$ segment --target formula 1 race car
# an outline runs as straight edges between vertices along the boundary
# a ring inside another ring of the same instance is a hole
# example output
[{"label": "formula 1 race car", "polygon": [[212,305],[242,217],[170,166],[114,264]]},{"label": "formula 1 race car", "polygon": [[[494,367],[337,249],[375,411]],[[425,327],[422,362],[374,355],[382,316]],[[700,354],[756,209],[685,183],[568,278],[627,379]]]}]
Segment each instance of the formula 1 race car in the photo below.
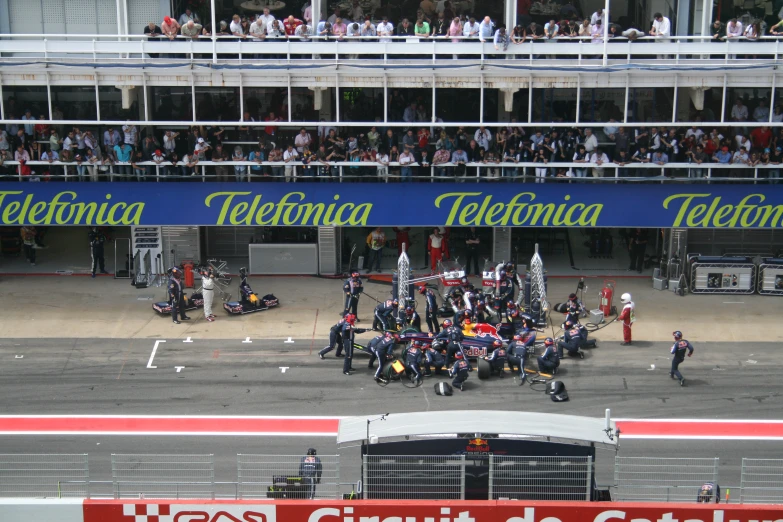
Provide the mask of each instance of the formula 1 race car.
[{"label": "formula 1 race car", "polygon": [[279,305],[279,301],[273,294],[267,294],[261,297],[253,291],[247,281],[246,268],[242,267],[239,272],[241,280],[239,287],[240,301],[230,301],[223,304],[223,307],[228,313],[236,315],[243,315],[256,312],[268,310]]},{"label": "formula 1 race car", "polygon": [[[185,311],[190,311],[203,308],[204,304],[203,294],[199,293],[195,293],[190,296],[186,294],[183,297],[185,305]],[[152,307],[155,311],[162,315],[171,315],[171,302],[163,301],[154,303]]]}]

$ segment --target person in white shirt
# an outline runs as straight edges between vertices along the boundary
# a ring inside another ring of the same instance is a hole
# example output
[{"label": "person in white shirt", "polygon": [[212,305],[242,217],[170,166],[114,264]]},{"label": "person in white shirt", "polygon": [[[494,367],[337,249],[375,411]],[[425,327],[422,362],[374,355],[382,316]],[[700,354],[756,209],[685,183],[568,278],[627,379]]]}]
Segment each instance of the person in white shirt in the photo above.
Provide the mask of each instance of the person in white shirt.
[{"label": "person in white shirt", "polygon": [[769,109],[766,105],[765,101],[761,100],[758,106],[754,109],[753,114],[753,119],[757,122],[764,123],[769,121]]},{"label": "person in white shirt", "polygon": [[383,16],[381,23],[377,25],[376,30],[377,34],[380,38],[379,42],[392,42],[391,36],[392,37],[394,33],[394,26],[388,20],[388,16]]},{"label": "person in white shirt", "polygon": [[260,27],[267,28],[270,23],[276,19],[270,12],[269,8],[264,8],[263,13],[256,18],[256,22]]},{"label": "person in white shirt", "polygon": [[241,19],[239,15],[234,15],[229,27],[231,34],[237,37],[244,38],[247,36],[244,33],[241,22]]},{"label": "person in white shirt", "polygon": [[127,124],[122,127],[122,129],[124,136],[124,142],[132,147],[135,147],[137,139],[137,130],[135,126],[131,124]]},{"label": "person in white shirt", "polygon": [[492,135],[490,131],[482,126],[474,133],[474,139],[479,146],[485,149],[485,151],[489,150],[489,145],[492,138]]},{"label": "person in white shirt", "polygon": [[743,36],[743,24],[739,21],[733,18],[727,23],[726,28],[726,38],[737,38]]},{"label": "person in white shirt", "polygon": [[178,21],[181,26],[184,25],[190,21],[192,21],[195,23],[200,23],[200,21],[197,13],[191,11],[190,7],[187,7],[184,13],[180,16]]},{"label": "person in white shirt", "polygon": [[585,134],[584,143],[585,149],[587,153],[592,154],[594,150],[598,147],[598,141],[596,137],[592,132],[592,130],[588,128],[589,129],[585,129]]},{"label": "person in white shirt", "polygon": [[[649,34],[654,37],[657,43],[668,43],[671,35],[671,24],[669,19],[660,13],[655,13],[652,27]],[[668,55],[658,55],[657,59],[668,59]]]},{"label": "person in white shirt", "polygon": [[741,99],[737,99],[736,104],[732,108],[730,116],[733,121],[740,122],[744,122],[748,120],[748,111],[747,106],[744,106]]},{"label": "person in white shirt", "polygon": [[281,23],[277,20],[272,20],[267,27],[267,36],[271,38],[277,38],[282,37],[285,33],[284,29]]},{"label": "person in white shirt", "polygon": [[685,135],[686,139],[691,137],[692,135],[697,143],[701,141],[703,136],[704,136],[704,132],[696,126],[692,126],[686,133]]},{"label": "person in white shirt", "polygon": [[591,19],[590,21],[591,25],[596,25],[599,20],[603,23],[604,21],[605,23],[604,16],[604,9],[602,8],[592,14]]},{"label": "person in white shirt", "polygon": [[479,34],[479,25],[474,18],[471,17],[468,22],[465,23],[463,29],[463,36],[470,38],[478,38]]},{"label": "person in white shirt", "polygon": [[379,165],[377,168],[377,173],[378,177],[385,180],[388,176],[389,155],[384,151],[380,151],[376,157],[376,161]]},{"label": "person in white shirt", "polygon": [[285,169],[285,182],[295,181],[296,173],[295,166],[290,164],[290,162],[296,161],[299,156],[296,150],[289,143],[287,150],[283,154],[283,160],[286,164]]},{"label": "person in white shirt", "polygon": [[416,160],[409,150],[404,150],[399,159],[399,163],[401,167],[401,179],[404,181],[412,181],[412,168],[409,166]]},{"label": "person in white shirt", "polygon": [[266,38],[266,33],[267,23],[264,23],[259,16],[250,26],[249,30],[249,34],[251,37],[263,40]]},{"label": "person in white shirt", "polygon": [[170,153],[174,151],[176,147],[176,137],[180,134],[169,130],[167,130],[163,138],[163,146],[167,153]]},{"label": "person in white shirt", "polygon": [[311,135],[307,132],[305,128],[302,128],[295,138],[295,147],[298,153],[302,154],[304,150],[304,147],[310,147],[312,143]]},{"label": "person in white shirt", "polygon": [[299,38],[302,41],[309,41],[311,36],[313,33],[312,26],[309,24],[302,24],[296,28],[295,32],[295,36]]},{"label": "person in white shirt", "polygon": [[601,166],[610,161],[607,155],[600,150],[602,149],[596,148],[594,152],[590,155],[590,162],[598,165],[592,169],[592,177],[604,177],[604,172],[605,168]]}]

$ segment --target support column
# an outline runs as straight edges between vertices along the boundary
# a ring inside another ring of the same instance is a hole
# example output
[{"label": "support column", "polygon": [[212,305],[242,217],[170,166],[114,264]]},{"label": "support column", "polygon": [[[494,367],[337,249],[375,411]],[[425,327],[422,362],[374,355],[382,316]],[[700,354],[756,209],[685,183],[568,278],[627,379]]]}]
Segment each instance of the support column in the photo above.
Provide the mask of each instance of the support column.
[{"label": "support column", "polygon": [[505,0],[504,5],[504,9],[506,30],[507,34],[511,34],[511,32],[516,24],[517,14],[517,0]]},{"label": "support column", "polygon": [[217,41],[217,33],[219,29],[216,24],[216,13],[215,0],[210,0],[211,18],[212,36],[211,34],[212,45],[213,63],[217,63],[216,43]]},{"label": "support column", "polygon": [[501,101],[503,105],[503,109],[501,118],[505,117],[505,121],[510,121],[510,115],[513,111],[514,99],[514,95],[521,89],[517,88],[504,88],[500,89],[501,95]]},{"label": "support column", "polygon": [[511,260],[511,255],[512,251],[511,246],[511,227],[495,227],[493,230],[493,258],[496,262],[500,262],[500,260]]},{"label": "support column", "polygon": [[323,106],[324,96],[324,92],[326,89],[322,87],[308,87],[309,90],[313,91],[314,110],[321,111]]}]

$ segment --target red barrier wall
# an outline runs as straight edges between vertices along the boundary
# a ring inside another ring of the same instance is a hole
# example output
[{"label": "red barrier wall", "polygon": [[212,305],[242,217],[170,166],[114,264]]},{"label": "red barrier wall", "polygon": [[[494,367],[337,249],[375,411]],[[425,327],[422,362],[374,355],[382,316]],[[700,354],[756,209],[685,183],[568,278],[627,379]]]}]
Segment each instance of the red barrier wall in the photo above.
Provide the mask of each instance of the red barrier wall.
[{"label": "red barrier wall", "polygon": [[648,503],[529,502],[515,501],[345,501],[163,501],[141,500],[112,501],[88,500],[84,503],[84,522],[754,522],[783,522],[783,506],[757,505],[716,505]]}]

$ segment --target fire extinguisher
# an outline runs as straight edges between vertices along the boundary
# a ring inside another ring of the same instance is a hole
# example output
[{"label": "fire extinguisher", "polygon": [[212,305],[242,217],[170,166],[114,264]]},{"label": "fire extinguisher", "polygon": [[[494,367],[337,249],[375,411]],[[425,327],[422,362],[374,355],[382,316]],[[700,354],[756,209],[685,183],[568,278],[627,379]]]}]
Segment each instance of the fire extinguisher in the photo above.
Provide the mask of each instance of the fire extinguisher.
[{"label": "fire extinguisher", "polygon": [[605,317],[609,317],[612,313],[612,302],[615,285],[616,284],[614,280],[604,280],[604,287],[599,294],[600,298],[600,303],[599,308]]}]

